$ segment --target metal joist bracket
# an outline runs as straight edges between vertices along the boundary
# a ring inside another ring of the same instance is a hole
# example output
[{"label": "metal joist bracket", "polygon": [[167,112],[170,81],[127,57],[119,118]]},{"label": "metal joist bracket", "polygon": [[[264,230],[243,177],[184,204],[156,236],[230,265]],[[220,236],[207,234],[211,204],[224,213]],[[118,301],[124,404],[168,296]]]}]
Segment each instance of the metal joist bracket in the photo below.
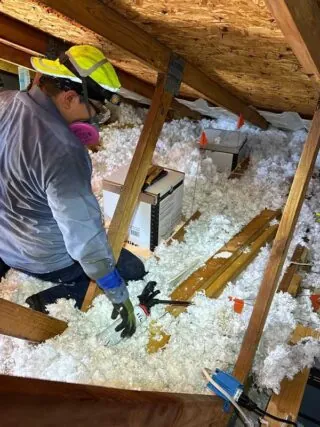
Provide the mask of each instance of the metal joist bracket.
[{"label": "metal joist bracket", "polygon": [[169,61],[168,68],[166,76],[165,90],[175,96],[178,96],[183,76],[185,64],[185,60],[178,55],[174,53],[172,53]]}]

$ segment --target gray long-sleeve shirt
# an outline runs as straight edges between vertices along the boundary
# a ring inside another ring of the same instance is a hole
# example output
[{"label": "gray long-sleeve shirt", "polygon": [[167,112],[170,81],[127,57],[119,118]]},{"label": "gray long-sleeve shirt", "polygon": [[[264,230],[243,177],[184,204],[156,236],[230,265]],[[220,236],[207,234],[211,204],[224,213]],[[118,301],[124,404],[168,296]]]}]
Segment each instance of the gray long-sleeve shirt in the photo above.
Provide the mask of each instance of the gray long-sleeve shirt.
[{"label": "gray long-sleeve shirt", "polygon": [[87,275],[93,279],[97,279],[108,273],[114,266],[114,259],[102,224],[99,206],[91,188],[91,162],[86,149],[72,132],[52,101],[37,86],[28,93],[10,91],[0,92],[0,258],[10,266],[34,273],[46,273],[58,270],[71,265],[76,259],[80,263]]}]

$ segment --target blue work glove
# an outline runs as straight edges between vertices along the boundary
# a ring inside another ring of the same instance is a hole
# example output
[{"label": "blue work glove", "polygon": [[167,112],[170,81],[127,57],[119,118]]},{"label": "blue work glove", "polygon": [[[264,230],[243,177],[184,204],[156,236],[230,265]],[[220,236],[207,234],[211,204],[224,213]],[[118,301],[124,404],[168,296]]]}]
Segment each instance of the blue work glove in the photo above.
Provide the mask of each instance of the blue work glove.
[{"label": "blue work glove", "polygon": [[116,327],[116,331],[118,332],[122,330],[121,337],[123,338],[132,336],[136,329],[136,321],[134,313],[134,309],[129,297],[129,294],[125,282],[121,276],[116,268],[112,272],[97,280],[99,286],[106,294],[109,299],[114,305],[114,309],[112,313],[112,319],[114,319],[120,315],[123,321]]}]

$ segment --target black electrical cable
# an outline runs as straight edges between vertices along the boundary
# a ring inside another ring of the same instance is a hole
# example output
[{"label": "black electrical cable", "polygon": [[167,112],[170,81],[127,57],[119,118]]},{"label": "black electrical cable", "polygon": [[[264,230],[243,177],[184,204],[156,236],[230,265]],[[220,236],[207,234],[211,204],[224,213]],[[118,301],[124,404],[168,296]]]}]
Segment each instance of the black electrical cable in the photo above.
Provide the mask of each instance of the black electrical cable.
[{"label": "black electrical cable", "polygon": [[277,417],[259,408],[257,408],[254,412],[259,415],[263,415],[270,418],[275,420],[289,425],[294,425],[292,426],[298,427],[298,425],[296,422]]},{"label": "black electrical cable", "polygon": [[240,405],[249,410],[254,412],[260,416],[265,416],[284,423],[297,427],[299,425],[293,421],[286,420],[275,416],[259,408],[257,404],[253,401],[246,395],[242,393],[239,398],[238,401],[239,405]]}]

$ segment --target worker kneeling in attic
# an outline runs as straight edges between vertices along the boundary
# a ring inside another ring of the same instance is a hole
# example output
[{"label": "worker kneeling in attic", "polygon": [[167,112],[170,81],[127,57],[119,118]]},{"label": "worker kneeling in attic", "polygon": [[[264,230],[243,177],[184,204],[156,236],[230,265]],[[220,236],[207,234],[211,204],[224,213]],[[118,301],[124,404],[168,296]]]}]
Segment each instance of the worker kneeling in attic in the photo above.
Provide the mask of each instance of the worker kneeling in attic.
[{"label": "worker kneeling in attic", "polygon": [[32,65],[41,76],[28,92],[8,91],[0,93],[0,232],[1,236],[0,257],[0,280],[11,267],[27,274],[58,285],[31,296],[25,301],[35,310],[46,312],[46,304],[54,303],[58,298],[74,298],[77,307],[81,307],[91,278],[95,280],[103,290],[114,306],[112,317],[121,316],[122,337],[131,336],[135,330],[135,318],[125,281],[141,279],[145,273],[143,263],[130,252],[123,250],[116,266],[102,223],[100,209],[91,187],[91,165],[86,144],[98,142],[99,136],[97,125],[106,100],[112,103],[120,86],[116,73],[101,51],[92,46],[74,46],[64,53],[55,61],[39,58],[32,58]]}]

